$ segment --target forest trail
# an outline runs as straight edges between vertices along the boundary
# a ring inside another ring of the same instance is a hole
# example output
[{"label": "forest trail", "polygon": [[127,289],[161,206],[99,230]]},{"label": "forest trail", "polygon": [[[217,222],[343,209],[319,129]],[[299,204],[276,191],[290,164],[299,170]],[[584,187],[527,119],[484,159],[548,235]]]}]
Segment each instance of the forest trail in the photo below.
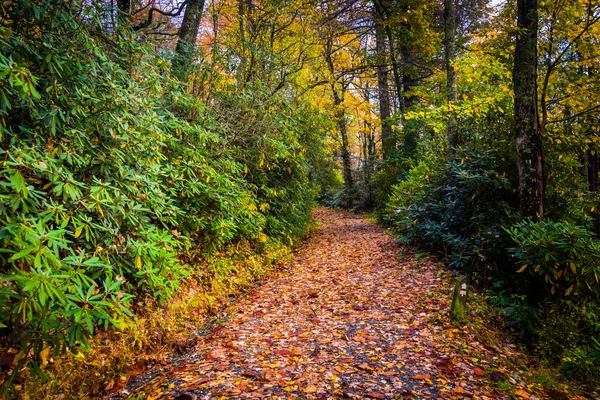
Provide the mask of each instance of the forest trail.
[{"label": "forest trail", "polygon": [[[523,357],[512,344],[501,343],[476,312],[468,326],[458,327],[449,322],[449,308],[454,279],[439,263],[415,255],[410,248],[398,246],[397,241],[377,225],[355,215],[319,208],[314,216],[323,222],[310,239],[298,251],[290,271],[254,288],[240,299],[228,311],[231,318],[214,328],[211,334],[201,338],[194,352],[144,385],[132,391],[130,398],[143,393],[145,399],[282,398],[323,399],[346,398],[528,398],[536,389],[522,384]],[[469,301],[477,303],[476,295]]]}]

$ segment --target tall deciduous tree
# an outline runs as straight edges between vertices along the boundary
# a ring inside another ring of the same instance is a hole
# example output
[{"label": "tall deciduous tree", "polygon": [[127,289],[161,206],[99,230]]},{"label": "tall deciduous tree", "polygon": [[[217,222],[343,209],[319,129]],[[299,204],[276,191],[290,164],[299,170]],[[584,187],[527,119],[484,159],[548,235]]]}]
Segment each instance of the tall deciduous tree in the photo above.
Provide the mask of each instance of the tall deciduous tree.
[{"label": "tall deciduous tree", "polygon": [[520,204],[520,211],[522,216],[542,220],[544,213],[544,178],[542,144],[541,132],[537,107],[537,46],[538,24],[538,0],[517,0],[517,26],[518,26],[514,59],[513,79],[514,83],[514,116],[519,184]]},{"label": "tall deciduous tree", "polygon": [[173,64],[173,71],[175,75],[181,78],[186,78],[191,65],[194,53],[196,40],[199,30],[200,23],[204,6],[204,0],[187,0],[186,6],[181,26],[179,31]]},{"label": "tall deciduous tree", "polygon": [[449,105],[449,113],[447,123],[448,157],[451,161],[454,157],[458,143],[458,132],[456,112],[451,107],[456,104],[457,98],[456,71],[453,64],[456,57],[456,30],[455,23],[454,0],[444,0],[444,25],[445,35],[444,46],[446,75],[446,83],[447,101]]},{"label": "tall deciduous tree", "polygon": [[384,159],[388,159],[394,147],[392,133],[392,128],[389,119],[391,114],[390,107],[389,90],[387,68],[387,61],[385,40],[386,36],[381,15],[380,13],[375,12],[376,50],[377,59],[376,63],[378,88],[378,93],[379,111],[381,123],[382,154]]},{"label": "tall deciduous tree", "polygon": [[353,207],[354,187],[354,180],[352,174],[352,166],[348,130],[346,111],[343,103],[346,90],[348,84],[344,81],[343,76],[340,80],[336,79],[336,71],[333,58],[334,49],[333,38],[328,36],[325,41],[323,54],[328,68],[331,81],[330,85],[332,93],[334,108],[334,119],[340,136],[341,146],[341,153],[344,183],[346,194],[345,205],[348,209]]}]

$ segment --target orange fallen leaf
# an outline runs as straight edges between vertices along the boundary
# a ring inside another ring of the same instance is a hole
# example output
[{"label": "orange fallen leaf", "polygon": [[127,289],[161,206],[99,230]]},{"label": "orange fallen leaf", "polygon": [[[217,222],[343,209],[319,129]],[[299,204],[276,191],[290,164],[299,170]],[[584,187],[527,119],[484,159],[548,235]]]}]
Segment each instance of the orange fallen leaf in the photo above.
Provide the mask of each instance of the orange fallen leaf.
[{"label": "orange fallen leaf", "polygon": [[309,394],[316,393],[318,389],[316,386],[311,384],[304,389],[304,393]]},{"label": "orange fallen leaf", "polygon": [[371,391],[370,391],[366,393],[366,396],[370,398],[381,399],[385,399],[385,395],[382,393]]},{"label": "orange fallen leaf", "polygon": [[478,367],[477,367],[473,369],[473,373],[477,376],[481,377],[485,375],[485,374],[484,370]]},{"label": "orange fallen leaf", "polygon": [[413,375],[415,376],[411,376],[410,379],[417,380],[426,380],[431,379],[431,376],[429,375]]},{"label": "orange fallen leaf", "polygon": [[532,396],[529,393],[522,389],[517,389],[515,393],[516,395],[526,399],[528,399]]}]

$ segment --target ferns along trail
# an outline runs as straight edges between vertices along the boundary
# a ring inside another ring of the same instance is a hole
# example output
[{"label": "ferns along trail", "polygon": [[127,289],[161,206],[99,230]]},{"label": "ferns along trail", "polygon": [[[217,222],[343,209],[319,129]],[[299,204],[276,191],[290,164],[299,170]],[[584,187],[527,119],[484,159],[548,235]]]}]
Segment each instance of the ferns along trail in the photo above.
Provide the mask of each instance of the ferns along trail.
[{"label": "ferns along trail", "polygon": [[117,0],[81,1],[5,0],[0,4],[0,399],[204,398],[375,398],[584,399],[600,396],[600,196],[598,190],[600,117],[600,5],[593,1],[381,0]]}]

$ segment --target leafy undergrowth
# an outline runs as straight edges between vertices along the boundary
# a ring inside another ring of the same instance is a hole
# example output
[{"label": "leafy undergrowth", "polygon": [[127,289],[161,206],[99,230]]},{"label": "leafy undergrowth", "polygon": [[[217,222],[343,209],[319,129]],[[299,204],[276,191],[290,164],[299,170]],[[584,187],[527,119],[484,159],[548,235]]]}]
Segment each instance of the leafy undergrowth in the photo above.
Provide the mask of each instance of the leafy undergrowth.
[{"label": "leafy undergrowth", "polygon": [[309,242],[299,249],[291,270],[252,290],[228,309],[229,320],[213,328],[211,334],[199,338],[193,351],[176,363],[162,366],[155,378],[136,388],[131,386],[114,394],[113,398],[123,397],[152,399],[165,398],[191,399],[228,398],[371,398],[378,399],[415,397],[433,398],[579,398],[566,386],[553,381],[551,390],[534,374],[526,356],[494,328],[484,297],[472,293],[469,322],[462,327],[449,323],[448,312],[454,278],[441,264],[406,247],[398,248],[396,241],[380,227],[357,216],[321,209],[315,216],[324,222]]},{"label": "leafy undergrowth", "polygon": [[114,330],[100,331],[91,339],[88,351],[75,354],[70,353],[54,359],[49,356],[42,367],[49,380],[43,384],[32,381],[26,370],[22,371],[16,392],[19,398],[40,399],[101,398],[108,393],[121,389],[135,381],[150,365],[166,365],[172,356],[189,350],[197,341],[199,336],[222,318],[222,313],[236,296],[248,289],[253,283],[275,273],[289,259],[290,247],[272,243],[261,251],[248,244],[238,243],[204,261],[204,265],[177,291],[169,302],[161,305],[149,299],[135,305],[137,320],[133,321],[122,331]]}]

